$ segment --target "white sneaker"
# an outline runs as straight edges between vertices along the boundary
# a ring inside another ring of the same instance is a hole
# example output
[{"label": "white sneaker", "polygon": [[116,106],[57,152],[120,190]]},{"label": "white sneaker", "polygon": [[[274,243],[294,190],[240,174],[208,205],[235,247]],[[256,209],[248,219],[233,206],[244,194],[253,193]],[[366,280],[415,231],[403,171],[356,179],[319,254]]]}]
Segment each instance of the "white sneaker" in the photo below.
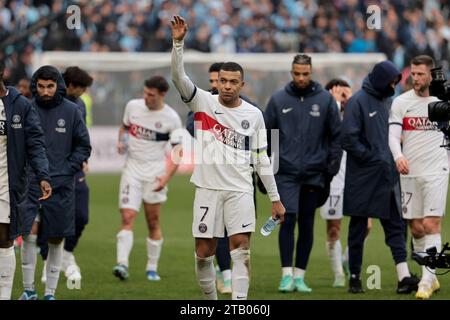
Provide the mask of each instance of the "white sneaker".
[{"label": "white sneaker", "polygon": [[81,278],[80,268],[76,264],[72,264],[68,266],[65,271],[65,275],[69,281],[77,281],[81,280],[82,276]]},{"label": "white sneaker", "polygon": [[45,259],[43,266],[42,273],[41,282],[44,284],[46,284],[47,279],[46,270],[47,265],[47,261]]}]

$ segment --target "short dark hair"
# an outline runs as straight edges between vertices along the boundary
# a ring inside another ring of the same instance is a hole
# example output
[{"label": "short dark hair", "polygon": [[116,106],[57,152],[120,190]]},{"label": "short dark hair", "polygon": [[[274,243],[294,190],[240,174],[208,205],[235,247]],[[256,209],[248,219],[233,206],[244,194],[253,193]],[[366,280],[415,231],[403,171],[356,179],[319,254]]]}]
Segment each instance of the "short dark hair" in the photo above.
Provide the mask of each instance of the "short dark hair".
[{"label": "short dark hair", "polygon": [[312,66],[312,61],[311,57],[305,54],[297,54],[294,58],[292,64],[308,65]]},{"label": "short dark hair", "polygon": [[335,79],[331,79],[325,86],[325,89],[328,90],[329,90],[336,86],[349,87],[350,89],[350,86],[348,82],[342,79],[338,78],[333,78]]},{"label": "short dark hair", "polygon": [[37,70],[36,75],[36,80],[49,80],[53,81],[57,83],[58,81],[59,75],[60,77],[58,70],[52,66],[44,66]]},{"label": "short dark hair", "polygon": [[411,64],[415,65],[419,65],[423,64],[430,68],[434,68],[435,67],[435,63],[433,58],[427,55],[420,55],[415,57],[411,60]]},{"label": "short dark hair", "polygon": [[212,64],[211,64],[208,71],[209,73],[214,72],[219,72],[221,68],[224,63],[225,62],[216,62]]},{"label": "short dark hair", "polygon": [[158,90],[160,92],[167,92],[169,89],[169,85],[165,78],[161,76],[154,76],[146,80],[145,81],[145,87],[150,88],[154,88]]},{"label": "short dark hair", "polygon": [[234,72],[235,71],[239,71],[241,75],[241,78],[243,81],[244,77],[244,71],[242,67],[237,63],[233,62],[226,62],[221,65],[220,70],[226,71],[230,71]]},{"label": "short dark hair", "polygon": [[77,66],[69,66],[62,75],[64,79],[66,86],[68,86],[71,84],[76,87],[82,87],[84,88],[89,87],[92,85],[93,79],[86,71],[82,69]]}]

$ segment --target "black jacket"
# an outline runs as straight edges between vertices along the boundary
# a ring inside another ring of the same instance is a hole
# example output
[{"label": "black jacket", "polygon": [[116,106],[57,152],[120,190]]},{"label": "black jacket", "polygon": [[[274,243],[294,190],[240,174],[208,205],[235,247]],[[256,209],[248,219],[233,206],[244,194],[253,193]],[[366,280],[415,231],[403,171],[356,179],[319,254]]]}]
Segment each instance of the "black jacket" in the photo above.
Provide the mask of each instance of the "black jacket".
[{"label": "black jacket", "polygon": [[[389,146],[389,129],[388,120],[391,101],[390,97],[393,93],[393,89],[389,87],[389,83],[400,77],[400,73],[391,62],[385,61],[375,65],[374,69],[364,81],[361,89],[351,97],[346,106],[342,128],[342,144],[347,153],[346,173],[344,195],[344,215],[383,218],[388,218],[391,201],[392,192],[398,184],[398,175]],[[395,199],[400,207],[399,199]]]},{"label": "black jacket", "polygon": [[[342,154],[342,150],[339,138],[341,125],[341,121],[337,104],[331,94],[322,88],[319,83],[312,81],[310,86],[305,90],[299,91],[291,81],[284,88],[278,91],[271,97],[264,115],[269,138],[271,129],[279,129],[279,149],[278,153],[279,167],[277,175],[286,175],[291,176],[302,184],[314,185],[323,188],[330,182],[332,177],[338,173]],[[276,151],[272,142],[271,147],[272,153]]]},{"label": "black jacket", "polygon": [[7,155],[10,201],[10,239],[14,239],[21,233],[23,214],[26,203],[26,193],[28,181],[26,166],[30,166],[38,182],[45,180],[50,182],[49,171],[49,164],[46,156],[44,139],[37,112],[32,106],[28,99],[24,98],[14,87],[7,87],[9,94],[2,99],[5,108],[6,122],[7,146]]}]

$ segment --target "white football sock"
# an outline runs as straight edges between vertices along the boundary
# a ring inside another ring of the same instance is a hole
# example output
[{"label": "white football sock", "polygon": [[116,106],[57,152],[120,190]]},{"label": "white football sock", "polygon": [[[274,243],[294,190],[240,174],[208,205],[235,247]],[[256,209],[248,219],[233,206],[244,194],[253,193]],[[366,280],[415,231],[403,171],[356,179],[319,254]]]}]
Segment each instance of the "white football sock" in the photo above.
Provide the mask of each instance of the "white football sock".
[{"label": "white football sock", "polygon": [[339,239],[333,242],[329,241],[326,242],[326,247],[332,270],[333,271],[335,276],[344,276],[344,273],[342,265],[342,249],[340,240]]},{"label": "white football sock", "polygon": [[[430,234],[425,236],[425,251],[431,248],[435,247],[439,253],[442,249],[441,236],[440,232],[435,234]],[[421,281],[427,281],[431,284],[431,281],[435,279],[436,275],[435,274],[435,269],[432,269],[423,267],[422,270],[423,270],[422,277]]]},{"label": "white football sock", "polygon": [[426,236],[419,238],[412,237],[413,245],[414,252],[418,253],[419,252],[425,252],[425,246]]},{"label": "white football sock", "polygon": [[232,273],[231,269],[227,269],[227,270],[222,271],[223,280],[226,281],[228,281],[232,279]]},{"label": "white football sock", "polygon": [[305,274],[306,271],[302,269],[296,267],[295,269],[294,267],[294,279],[301,278],[305,279],[304,278]]},{"label": "white football sock", "polygon": [[198,257],[195,253],[195,269],[197,280],[206,300],[217,300],[217,292],[216,288],[215,279],[214,259],[215,255],[204,258]]},{"label": "white football sock", "polygon": [[233,262],[232,273],[232,300],[247,300],[250,278],[250,249],[238,248],[229,252]]},{"label": "white football sock", "polygon": [[0,300],[11,300],[11,295],[16,264],[15,252],[14,251],[14,246],[8,248],[0,248]]},{"label": "white football sock", "polygon": [[133,231],[129,230],[122,229],[117,235],[117,263],[121,265],[124,265],[128,267],[129,263],[129,257],[133,244]]},{"label": "white football sock", "polygon": [[406,277],[410,277],[411,276],[409,271],[408,266],[406,262],[402,262],[398,264],[397,263],[396,268],[398,277],[398,281],[400,281],[404,278]]},{"label": "white football sock", "polygon": [[36,246],[37,235],[31,234],[24,237],[21,252],[22,265],[23,283],[24,289],[30,291],[35,291],[34,281],[35,283],[35,274],[37,255],[37,244]]},{"label": "white football sock", "polygon": [[282,267],[282,274],[283,278],[285,276],[291,276],[292,278],[293,274],[293,268],[291,267]]},{"label": "white football sock", "polygon": [[343,263],[344,261],[347,262],[349,261],[349,248],[347,245],[346,248],[342,258]]},{"label": "white football sock", "polygon": [[147,264],[146,270],[149,271],[157,271],[158,264],[158,260],[159,260],[163,242],[163,239],[158,240],[154,240],[147,238],[146,240],[148,261]]},{"label": "white football sock", "polygon": [[47,262],[47,271],[46,269],[47,278],[45,291],[45,295],[54,295],[56,290],[61,269],[62,264],[63,246],[63,242],[57,244],[48,243],[49,248]]}]

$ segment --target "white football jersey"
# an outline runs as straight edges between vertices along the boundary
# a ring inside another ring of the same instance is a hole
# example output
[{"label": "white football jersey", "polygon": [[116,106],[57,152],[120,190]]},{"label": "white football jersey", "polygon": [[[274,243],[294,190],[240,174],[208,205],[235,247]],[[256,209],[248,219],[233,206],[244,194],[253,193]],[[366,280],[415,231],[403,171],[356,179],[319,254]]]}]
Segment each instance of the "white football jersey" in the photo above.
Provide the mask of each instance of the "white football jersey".
[{"label": "white football jersey", "polygon": [[330,194],[333,195],[341,194],[343,192],[345,184],[345,180],[346,160],[347,156],[345,151],[343,151],[343,153],[338,174],[335,176],[333,178],[330,185]]},{"label": "white football jersey", "polygon": [[7,138],[6,117],[4,105],[0,98],[0,200],[5,201],[9,203],[9,186],[8,173],[7,152]]},{"label": "white football jersey", "polygon": [[240,106],[233,108],[224,107],[219,101],[219,96],[197,88],[191,101],[187,103],[194,112],[196,141],[194,150],[195,154],[195,166],[191,181],[198,187],[209,189],[236,191],[253,193],[251,160],[253,151],[263,150],[267,148],[267,136],[262,111],[243,100]]},{"label": "white football jersey", "polygon": [[170,143],[173,145],[181,143],[181,130],[176,130],[182,128],[181,120],[176,111],[167,104],[160,110],[155,111],[148,109],[144,99],[132,99],[126,106],[123,118],[123,124],[128,127],[129,136],[127,157],[125,167],[132,175],[143,180],[154,179],[155,174],[159,174],[165,170],[167,144]]},{"label": "white football jersey", "polygon": [[446,149],[441,147],[443,140],[443,134],[437,127],[437,123],[430,121],[428,117],[428,103],[439,100],[435,97],[423,97],[417,96],[414,90],[410,90],[395,98],[392,104],[389,124],[397,124],[402,126],[403,144],[402,153],[409,162],[409,177],[439,174],[448,174],[448,158]]}]

